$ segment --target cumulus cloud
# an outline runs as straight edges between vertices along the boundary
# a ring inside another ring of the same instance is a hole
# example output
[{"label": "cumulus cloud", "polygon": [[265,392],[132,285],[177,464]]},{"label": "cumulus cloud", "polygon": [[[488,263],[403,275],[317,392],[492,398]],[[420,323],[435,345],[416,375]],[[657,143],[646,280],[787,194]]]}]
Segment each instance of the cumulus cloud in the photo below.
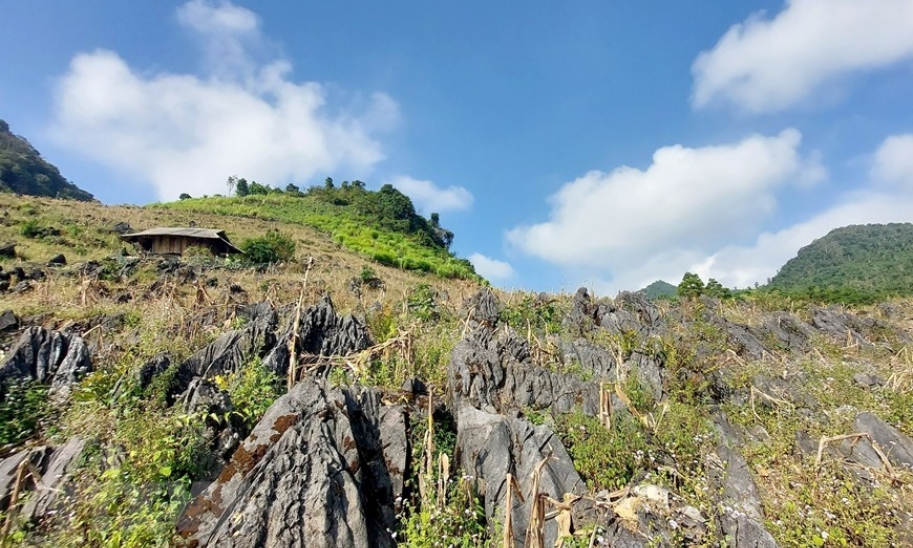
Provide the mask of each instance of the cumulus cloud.
[{"label": "cumulus cloud", "polygon": [[687,249],[710,250],[740,236],[750,236],[777,207],[776,190],[791,182],[820,180],[824,176],[823,169],[812,156],[805,157],[798,151],[802,136],[795,129],[788,129],[775,136],[753,135],[737,143],[699,148],[690,148],[679,145],[661,148],[654,153],[652,163],[645,171],[625,166],[608,173],[593,171],[565,185],[550,199],[552,208],[549,221],[515,228],[507,233],[508,241],[526,253],[563,266],[596,269],[617,269],[629,264],[643,264],[671,250]]},{"label": "cumulus cloud", "polygon": [[513,268],[509,263],[491,258],[479,253],[474,253],[467,258],[473,265],[477,273],[489,280],[494,281],[502,281],[510,278],[514,276],[515,272]]},{"label": "cumulus cloud", "polygon": [[395,178],[389,183],[411,198],[419,211],[424,214],[435,212],[467,210],[472,206],[474,199],[473,195],[466,189],[460,186],[449,186],[445,188],[441,188],[431,181],[415,179],[407,176],[400,176]]},{"label": "cumulus cloud", "polygon": [[713,276],[729,286],[745,287],[757,282],[762,283],[776,274],[777,269],[796,254],[800,248],[825,235],[833,229],[853,224],[913,222],[913,165],[909,160],[913,155],[913,133],[888,137],[875,152],[868,182],[861,188],[850,191],[841,196],[836,205],[814,215],[809,219],[783,229],[760,234],[752,245],[724,247],[692,267],[705,278]]},{"label": "cumulus cloud", "polygon": [[788,0],[785,9],[771,19],[766,19],[763,13],[754,14],[742,23],[732,26],[712,49],[701,53],[693,63],[694,86],[692,102],[696,108],[703,108],[715,100],[727,101],[749,112],[766,112],[779,110],[799,102],[824,84],[854,72],[882,68],[913,57],[913,4],[908,0]]},{"label": "cumulus cloud", "polygon": [[889,137],[884,141],[875,154],[875,158],[872,173],[873,179],[880,183],[905,185],[913,181],[913,134],[903,134]]},{"label": "cumulus cloud", "polygon": [[803,221],[773,230],[762,231],[747,245],[725,244],[709,251],[691,246],[673,244],[652,254],[645,261],[619,264],[612,271],[589,269],[577,270],[577,277],[601,292],[611,293],[620,289],[638,289],[657,279],[676,283],[686,271],[696,272],[705,280],[712,277],[729,287],[748,287],[756,283],[764,283],[776,274],[778,268],[797,254],[800,248],[825,235],[833,229],[853,224],[913,222],[913,172],[905,159],[913,157],[913,133],[887,137],[874,153],[868,179],[859,187],[849,190],[838,196],[833,206],[814,213]]},{"label": "cumulus cloud", "polygon": [[303,182],[316,175],[344,168],[354,173],[366,173],[385,156],[375,135],[394,128],[399,117],[398,105],[392,98],[377,92],[358,110],[334,104],[331,115],[328,93],[320,83],[292,81],[290,64],[282,59],[257,64],[246,48],[262,38],[257,15],[225,1],[217,4],[194,0],[178,8],[177,19],[185,28],[199,36],[207,46],[207,59],[221,58],[223,62],[210,61],[207,75],[160,73],[152,74],[132,68],[115,52],[100,50],[76,55],[56,88],[54,132],[61,143],[102,164],[153,185],[161,199],[172,199],[184,192],[196,195],[224,192],[226,178],[234,173],[263,183]]}]

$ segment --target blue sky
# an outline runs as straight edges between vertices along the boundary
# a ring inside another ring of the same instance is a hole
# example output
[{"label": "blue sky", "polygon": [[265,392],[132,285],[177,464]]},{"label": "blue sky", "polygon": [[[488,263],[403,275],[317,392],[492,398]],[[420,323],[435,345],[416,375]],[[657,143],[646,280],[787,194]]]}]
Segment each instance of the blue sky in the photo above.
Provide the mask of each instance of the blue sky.
[{"label": "blue sky", "polygon": [[145,1],[2,1],[7,24],[0,36],[0,115],[72,180],[107,203],[138,203],[225,192],[225,179],[233,173],[270,184],[317,184],[325,178],[365,180],[372,189],[390,181],[407,193],[426,214],[436,210],[456,235],[453,248],[499,286],[540,290],[573,290],[584,283],[602,294],[638,288],[660,277],[676,283],[687,269],[737,288],[763,282],[801,247],[835,227],[856,223],[913,221],[913,3],[909,0],[815,0],[718,2],[425,2]]}]

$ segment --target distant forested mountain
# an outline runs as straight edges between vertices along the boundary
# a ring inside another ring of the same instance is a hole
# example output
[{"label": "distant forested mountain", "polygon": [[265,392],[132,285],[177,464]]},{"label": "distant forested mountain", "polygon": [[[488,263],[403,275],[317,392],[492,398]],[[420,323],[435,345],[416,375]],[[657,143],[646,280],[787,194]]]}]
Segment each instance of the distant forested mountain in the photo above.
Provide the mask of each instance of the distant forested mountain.
[{"label": "distant forested mountain", "polygon": [[25,139],[12,133],[8,125],[4,120],[0,120],[0,191],[20,194],[89,201],[94,199],[93,195],[81,189],[64,178],[56,167],[43,159],[38,151]]},{"label": "distant forested mountain", "polygon": [[676,286],[662,280],[658,280],[638,291],[644,294],[649,300],[664,299],[670,299],[677,296],[677,288]]},{"label": "distant forested mountain", "polygon": [[854,225],[836,229],[825,236],[800,249],[796,257],[788,261],[765,287],[788,294],[830,301],[857,302],[873,302],[888,296],[903,295],[913,295],[913,223],[895,223],[883,225]]}]

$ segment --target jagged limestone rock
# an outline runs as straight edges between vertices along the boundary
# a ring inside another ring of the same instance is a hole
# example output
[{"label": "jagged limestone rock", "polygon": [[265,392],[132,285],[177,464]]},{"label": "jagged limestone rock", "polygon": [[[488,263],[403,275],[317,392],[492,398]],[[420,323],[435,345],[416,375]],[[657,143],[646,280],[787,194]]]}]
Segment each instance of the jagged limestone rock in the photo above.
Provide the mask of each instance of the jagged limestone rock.
[{"label": "jagged limestone rock", "polygon": [[83,339],[75,335],[49,330],[35,326],[25,330],[0,367],[0,385],[15,382],[35,381],[50,384],[49,397],[54,401],[62,401],[66,399],[79,379],[93,369],[88,348]]},{"label": "jagged limestone rock", "polygon": [[[369,333],[363,322],[351,315],[341,316],[336,313],[330,297],[326,296],[319,304],[308,307],[301,312],[300,324],[296,340],[296,353],[317,356],[343,355],[367,349],[372,343]],[[281,376],[287,375],[289,360],[289,343],[293,336],[292,331],[293,326],[290,321],[289,329],[283,334],[264,360],[264,364],[268,369]]]},{"label": "jagged limestone rock", "polygon": [[393,507],[395,497],[400,496],[407,452],[404,414],[402,408],[382,406],[378,392],[330,388],[313,379],[305,379],[272,405],[248,438],[244,440],[216,481],[190,503],[179,520],[178,531],[191,546],[204,547],[265,548],[293,546],[306,547],[392,547]]},{"label": "jagged limestone rock", "polygon": [[79,436],[73,436],[62,446],[53,451],[48,464],[35,491],[29,498],[22,510],[23,519],[29,522],[37,522],[50,515],[66,503],[66,497],[71,496],[66,490],[69,475],[76,466],[78,460],[85,450],[86,440]]},{"label": "jagged limestone rock", "polygon": [[[532,491],[533,473],[544,460],[544,465],[539,469],[538,492],[563,501],[565,494],[580,495],[586,492],[586,486],[578,474],[560,439],[545,425],[534,426],[523,417],[508,417],[479,410],[469,405],[462,405],[457,416],[458,432],[456,450],[462,470],[477,480],[484,498],[486,516],[497,516],[499,523],[504,523],[507,492],[506,474],[511,473],[517,481],[526,500],[522,503],[519,496],[513,495],[512,520],[515,539],[525,538],[533,498],[526,496]],[[555,521],[547,521],[544,531],[546,546],[552,546],[557,538],[558,530]]]}]

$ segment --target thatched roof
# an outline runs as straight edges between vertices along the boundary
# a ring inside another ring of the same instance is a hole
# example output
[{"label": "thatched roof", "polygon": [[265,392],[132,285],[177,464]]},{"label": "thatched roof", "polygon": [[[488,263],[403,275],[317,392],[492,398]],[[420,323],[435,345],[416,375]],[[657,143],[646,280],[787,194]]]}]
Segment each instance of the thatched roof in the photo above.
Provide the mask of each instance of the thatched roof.
[{"label": "thatched roof", "polygon": [[218,240],[229,253],[243,253],[243,251],[230,242],[224,230],[202,228],[180,227],[158,227],[134,233],[122,235],[120,239],[130,242],[137,242],[148,241],[158,237],[173,237],[204,240]]}]

